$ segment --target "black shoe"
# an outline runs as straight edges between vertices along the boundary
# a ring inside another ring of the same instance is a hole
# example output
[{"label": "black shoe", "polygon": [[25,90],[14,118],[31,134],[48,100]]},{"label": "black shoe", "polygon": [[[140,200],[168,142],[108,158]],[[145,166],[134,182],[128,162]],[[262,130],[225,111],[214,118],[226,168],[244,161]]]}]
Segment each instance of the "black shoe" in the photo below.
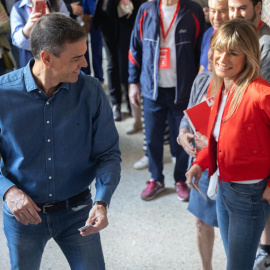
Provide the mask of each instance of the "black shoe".
[{"label": "black shoe", "polygon": [[112,111],[113,109],[113,116],[115,121],[121,121],[122,119],[120,106],[118,105],[113,105]]}]

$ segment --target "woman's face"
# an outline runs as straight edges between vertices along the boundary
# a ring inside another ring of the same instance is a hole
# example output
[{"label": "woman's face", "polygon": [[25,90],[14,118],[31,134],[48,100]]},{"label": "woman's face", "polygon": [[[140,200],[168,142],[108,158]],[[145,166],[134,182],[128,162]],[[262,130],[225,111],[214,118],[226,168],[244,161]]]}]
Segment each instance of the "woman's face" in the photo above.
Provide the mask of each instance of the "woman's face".
[{"label": "woman's face", "polygon": [[217,75],[218,76],[224,79],[226,79],[235,80],[235,79],[242,70],[244,66],[245,62],[245,56],[243,52],[234,50],[230,50],[230,52],[228,52],[221,50],[215,49],[214,54],[214,65],[215,71]]}]

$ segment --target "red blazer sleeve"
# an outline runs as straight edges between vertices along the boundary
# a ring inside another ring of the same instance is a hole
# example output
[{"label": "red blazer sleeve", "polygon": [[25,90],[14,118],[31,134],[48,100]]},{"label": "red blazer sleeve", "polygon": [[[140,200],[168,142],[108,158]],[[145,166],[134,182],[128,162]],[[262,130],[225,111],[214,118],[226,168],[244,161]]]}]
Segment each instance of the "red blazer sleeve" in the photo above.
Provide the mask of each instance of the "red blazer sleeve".
[{"label": "red blazer sleeve", "polygon": [[208,160],[209,162],[208,151],[209,151],[208,146],[207,146],[203,148],[198,154],[195,161],[191,164],[193,165],[196,164],[200,166],[203,170],[203,171],[207,169],[208,169],[209,165],[208,162],[209,164]]}]

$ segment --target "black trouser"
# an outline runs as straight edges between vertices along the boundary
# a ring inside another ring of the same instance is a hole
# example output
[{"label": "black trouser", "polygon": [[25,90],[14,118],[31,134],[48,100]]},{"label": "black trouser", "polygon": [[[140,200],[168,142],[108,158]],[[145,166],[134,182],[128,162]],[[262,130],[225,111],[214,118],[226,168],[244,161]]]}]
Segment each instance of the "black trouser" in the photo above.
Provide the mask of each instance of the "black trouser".
[{"label": "black trouser", "polygon": [[107,68],[108,82],[108,86],[112,105],[121,104],[121,89],[119,69],[118,53],[117,40],[117,24],[116,19],[109,17],[104,13],[102,11],[102,18],[100,22],[101,24],[101,29],[104,47],[105,47],[107,59]]}]

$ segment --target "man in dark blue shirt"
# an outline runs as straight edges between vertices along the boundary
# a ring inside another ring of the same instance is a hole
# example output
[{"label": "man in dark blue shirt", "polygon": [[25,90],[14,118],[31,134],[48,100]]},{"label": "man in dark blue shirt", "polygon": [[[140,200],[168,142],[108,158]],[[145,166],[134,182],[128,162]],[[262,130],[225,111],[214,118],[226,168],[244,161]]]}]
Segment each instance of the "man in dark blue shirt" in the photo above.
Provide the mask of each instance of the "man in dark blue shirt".
[{"label": "man in dark blue shirt", "polygon": [[[0,77],[0,153],[2,157],[0,180],[0,196],[4,199],[3,208],[4,230],[8,244],[12,269],[39,269],[42,254],[47,241],[53,237],[64,253],[72,269],[90,269],[97,270],[105,268],[100,240],[98,232],[108,225],[107,208],[120,178],[120,155],[117,132],[108,100],[98,80],[80,72],[81,67],[87,66],[84,56],[86,49],[86,34],[80,25],[72,19],[62,14],[55,13],[44,16],[37,22],[31,33],[31,47],[34,57],[26,67]],[[89,186],[96,177],[96,194],[92,204]],[[78,228],[89,224],[93,225],[79,233]]]}]

